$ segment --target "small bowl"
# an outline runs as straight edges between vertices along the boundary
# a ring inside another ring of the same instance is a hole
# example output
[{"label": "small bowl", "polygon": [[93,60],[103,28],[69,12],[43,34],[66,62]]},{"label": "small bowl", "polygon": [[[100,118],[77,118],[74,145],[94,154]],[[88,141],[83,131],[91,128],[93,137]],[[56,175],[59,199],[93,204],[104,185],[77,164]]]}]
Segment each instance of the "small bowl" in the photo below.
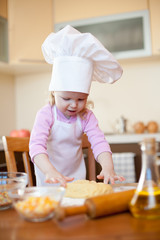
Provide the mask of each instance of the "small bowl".
[{"label": "small bowl", "polygon": [[58,186],[51,186],[49,187],[29,187],[24,190],[26,191],[13,191],[11,196],[13,203],[13,205],[16,210],[23,219],[34,222],[42,222],[50,219],[54,217],[55,210],[59,205],[65,193],[65,188]]},{"label": "small bowl", "polygon": [[12,202],[10,197],[10,193],[18,189],[24,190],[28,182],[28,177],[26,173],[18,172],[0,172],[0,210],[4,210],[9,208],[12,206]]}]

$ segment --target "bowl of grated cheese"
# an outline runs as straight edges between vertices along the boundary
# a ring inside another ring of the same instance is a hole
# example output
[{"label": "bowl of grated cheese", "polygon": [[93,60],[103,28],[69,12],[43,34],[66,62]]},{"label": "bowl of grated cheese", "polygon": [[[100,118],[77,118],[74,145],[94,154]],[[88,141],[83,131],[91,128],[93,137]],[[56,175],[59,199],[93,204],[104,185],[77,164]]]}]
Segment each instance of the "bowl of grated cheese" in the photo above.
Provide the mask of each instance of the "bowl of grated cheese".
[{"label": "bowl of grated cheese", "polygon": [[13,202],[13,205],[15,209],[23,219],[34,222],[42,222],[50,219],[54,217],[55,209],[58,207],[62,200],[65,193],[65,188],[64,188],[60,186],[52,186],[48,187],[27,187],[23,192],[21,191],[13,191],[10,195],[11,198]]}]

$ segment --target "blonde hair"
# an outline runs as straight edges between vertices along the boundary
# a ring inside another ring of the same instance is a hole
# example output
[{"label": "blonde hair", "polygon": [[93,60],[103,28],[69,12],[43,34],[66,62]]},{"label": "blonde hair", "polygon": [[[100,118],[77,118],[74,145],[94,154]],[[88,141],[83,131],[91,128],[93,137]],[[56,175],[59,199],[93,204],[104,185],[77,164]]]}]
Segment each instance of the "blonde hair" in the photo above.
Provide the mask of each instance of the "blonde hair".
[{"label": "blonde hair", "polygon": [[[82,115],[83,117],[84,115],[84,114],[88,108],[89,109],[94,108],[94,104],[93,101],[89,100],[87,100],[87,103],[85,109],[83,109],[81,113]],[[50,92],[49,97],[49,102],[52,107],[55,103],[55,101],[54,92]]]},{"label": "blonde hair", "polygon": [[53,93],[54,92],[50,92],[49,97],[49,102],[52,107],[55,103],[55,99]]}]

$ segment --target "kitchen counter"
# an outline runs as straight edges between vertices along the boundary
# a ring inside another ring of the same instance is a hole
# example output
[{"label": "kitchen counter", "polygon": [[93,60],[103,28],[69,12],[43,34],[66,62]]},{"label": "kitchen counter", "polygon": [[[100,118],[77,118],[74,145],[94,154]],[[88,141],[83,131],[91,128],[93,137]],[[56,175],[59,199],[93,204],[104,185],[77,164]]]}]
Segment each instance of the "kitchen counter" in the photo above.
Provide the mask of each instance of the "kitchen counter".
[{"label": "kitchen counter", "polygon": [[148,138],[155,138],[157,142],[160,142],[160,133],[151,134],[147,133],[141,134],[133,134],[135,133],[131,134],[130,133],[120,134],[107,134],[106,132],[105,136],[107,140],[109,143],[110,144],[119,144],[134,143],[138,143],[142,141],[143,139]]}]

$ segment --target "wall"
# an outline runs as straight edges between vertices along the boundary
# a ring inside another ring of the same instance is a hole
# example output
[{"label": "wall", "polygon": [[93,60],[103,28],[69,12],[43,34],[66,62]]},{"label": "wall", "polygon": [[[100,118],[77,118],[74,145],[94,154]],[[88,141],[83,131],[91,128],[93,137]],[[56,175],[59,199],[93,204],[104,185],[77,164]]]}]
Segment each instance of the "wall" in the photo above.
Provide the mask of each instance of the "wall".
[{"label": "wall", "polygon": [[[93,83],[91,90],[90,99],[94,101],[95,106],[93,110],[99,121],[100,126],[104,132],[113,132],[115,125],[117,119],[122,115],[128,119],[128,128],[131,132],[133,130],[132,126],[137,121],[142,121],[146,123],[151,120],[155,120],[160,124],[160,113],[159,108],[160,96],[159,92],[160,86],[160,59],[144,60],[138,60],[121,62],[124,72],[123,77],[117,82],[111,85],[107,84]],[[31,129],[32,127],[37,110],[46,103],[51,72],[47,73],[21,76],[16,77],[16,101],[17,123],[17,128],[23,128],[25,127]]]},{"label": "wall", "polygon": [[146,125],[148,121],[153,120],[157,121],[160,127],[160,113],[159,108],[160,96],[159,92],[160,86],[160,59],[156,60],[138,60],[134,62],[121,62],[124,72],[122,78],[117,82],[112,85],[93,83],[91,95],[94,100],[95,104],[95,109],[94,111],[99,120],[100,125],[104,132],[109,132],[115,131],[116,120],[122,115],[128,120],[127,123],[128,131],[133,131],[133,127],[134,123],[138,121],[143,121]]},{"label": "wall", "polygon": [[42,73],[40,74],[30,74],[20,75],[16,77],[15,86],[15,96],[16,96],[15,100],[16,112],[16,116],[17,120],[16,121],[16,125],[17,129],[25,128],[30,129],[31,129],[35,118],[36,113],[39,109],[41,107],[47,103],[48,97],[48,89],[50,78],[50,74],[48,73]]},{"label": "wall", "polygon": [[4,74],[0,73],[0,136],[4,135],[9,134],[9,131],[15,128],[16,122],[16,116],[15,107],[16,109],[15,102],[14,82],[14,78],[12,75]]},{"label": "wall", "polygon": [[[160,86],[160,59],[140,60],[133,60],[135,61],[120,62],[124,71],[122,78],[117,82],[111,85],[105,84],[93,83],[92,85],[90,97],[94,102],[95,106],[93,110],[99,121],[100,126],[104,132],[112,132],[114,129],[116,121],[121,115],[125,116],[128,120],[128,129],[133,131],[132,126],[136,121],[142,121],[146,123],[151,120],[155,120],[160,124],[160,113],[159,108],[160,96],[159,92]],[[15,79],[11,76],[6,74],[0,74],[0,108],[1,112],[0,125],[0,135],[8,134],[14,128],[20,129],[21,128],[25,128],[32,129],[32,128],[36,113],[40,107],[46,104],[48,96],[48,88],[51,72],[47,72],[42,74],[32,74],[18,75]]]}]

